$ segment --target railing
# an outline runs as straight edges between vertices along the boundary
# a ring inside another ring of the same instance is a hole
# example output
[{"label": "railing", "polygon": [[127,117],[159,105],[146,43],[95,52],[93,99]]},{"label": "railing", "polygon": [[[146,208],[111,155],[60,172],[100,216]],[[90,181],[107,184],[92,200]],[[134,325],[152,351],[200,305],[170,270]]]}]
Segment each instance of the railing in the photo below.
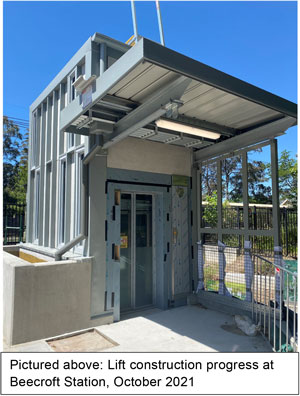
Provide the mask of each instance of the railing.
[{"label": "railing", "polygon": [[244,249],[229,247],[219,242],[219,245],[203,245],[198,242],[198,272],[199,276],[197,291],[201,290],[213,292],[224,297],[223,302],[229,306],[237,307],[248,312],[255,324],[260,328],[261,332],[270,342],[274,351],[297,351],[298,339],[298,332],[297,321],[298,315],[297,274],[297,262],[295,262],[294,272],[287,268],[287,264],[283,261],[280,250],[276,250],[274,263],[261,255],[251,254],[250,243],[246,243]]},{"label": "railing", "polygon": [[3,244],[6,245],[18,243],[25,241],[26,221],[26,204],[3,204]]},{"label": "railing", "polygon": [[254,276],[252,288],[253,297],[252,300],[252,318],[256,324],[260,324],[262,333],[267,337],[272,346],[274,351],[282,352],[297,351],[298,336],[297,319],[298,315],[297,274],[283,267],[284,263],[282,260],[281,265],[273,263],[265,258],[258,255],[254,255]]}]

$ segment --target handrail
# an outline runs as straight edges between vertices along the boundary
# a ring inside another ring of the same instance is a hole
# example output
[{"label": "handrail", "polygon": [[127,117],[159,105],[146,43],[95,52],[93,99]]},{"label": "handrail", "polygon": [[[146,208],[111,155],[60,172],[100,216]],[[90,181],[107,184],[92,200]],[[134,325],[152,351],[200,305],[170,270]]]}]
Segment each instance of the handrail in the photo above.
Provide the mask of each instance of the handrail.
[{"label": "handrail", "polygon": [[266,262],[268,262],[268,263],[273,265],[273,266],[286,272],[293,276],[297,277],[298,275],[298,273],[297,272],[293,272],[287,269],[286,268],[272,262],[257,254],[254,254],[254,256],[255,256]]},{"label": "handrail", "polygon": [[[254,275],[252,285],[252,319],[261,326],[261,331],[268,339],[272,346],[274,351],[282,352],[297,351],[298,347],[298,330],[297,325],[298,307],[297,284],[298,280],[296,272],[293,272],[279,264],[266,259],[259,255],[253,254],[253,270]],[[263,264],[271,264],[271,268],[266,269]],[[281,255],[278,260],[282,260]]]}]

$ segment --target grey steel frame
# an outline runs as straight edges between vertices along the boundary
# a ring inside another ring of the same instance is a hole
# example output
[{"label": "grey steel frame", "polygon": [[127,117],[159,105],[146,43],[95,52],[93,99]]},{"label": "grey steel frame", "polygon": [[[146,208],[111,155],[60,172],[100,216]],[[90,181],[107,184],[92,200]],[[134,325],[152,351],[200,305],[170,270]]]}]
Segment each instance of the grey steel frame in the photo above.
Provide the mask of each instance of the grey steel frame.
[{"label": "grey steel frame", "polygon": [[[221,161],[228,156],[222,156],[213,160],[200,162],[198,163],[197,178],[197,190],[199,195],[198,200],[197,214],[198,224],[198,241],[202,240],[202,234],[218,234],[218,241],[222,241],[222,234],[245,235],[245,240],[249,240],[249,236],[269,236],[274,238],[274,246],[279,246],[280,242],[280,223],[279,200],[278,177],[278,159],[277,140],[275,139],[270,140],[270,141],[230,153],[232,155],[242,155],[242,172],[243,194],[243,207],[244,229],[226,229],[222,227],[222,184]],[[249,208],[248,189],[247,157],[247,153],[255,148],[255,149],[263,147],[269,145],[271,149],[271,170],[272,182],[273,226],[272,230],[250,230],[249,227],[248,212]],[[201,227],[202,221],[201,217],[202,209],[201,211],[202,194],[201,171],[202,165],[215,162],[216,162],[217,166],[217,227],[215,228]]]},{"label": "grey steel frame", "polygon": [[[61,130],[67,131],[75,119],[85,112],[105,96],[113,86],[123,78],[139,64],[146,61],[173,71],[180,75],[206,84],[241,97],[279,112],[284,116],[289,116],[293,119],[291,124],[287,126],[284,130],[295,123],[297,116],[297,106],[293,103],[251,85],[219,71],[201,63],[144,38],[141,38],[135,46],[131,48],[110,68],[105,72],[105,76],[99,76],[95,82],[95,89],[92,95],[92,102],[87,108],[83,109],[80,105],[79,96],[61,112]],[[145,122],[143,126],[150,122],[145,116]],[[216,125],[222,131],[222,125]],[[275,120],[273,125],[276,127]],[[247,131],[247,136],[250,132],[251,131]],[[226,136],[226,128],[224,130]],[[116,139],[117,132],[114,137]]]}]

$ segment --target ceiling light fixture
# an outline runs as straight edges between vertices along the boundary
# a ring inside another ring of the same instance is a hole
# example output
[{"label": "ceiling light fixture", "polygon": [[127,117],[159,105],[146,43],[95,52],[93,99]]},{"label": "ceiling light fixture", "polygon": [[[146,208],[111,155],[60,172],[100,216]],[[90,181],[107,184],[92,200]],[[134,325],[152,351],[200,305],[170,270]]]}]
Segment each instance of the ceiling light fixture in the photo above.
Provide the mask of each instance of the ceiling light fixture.
[{"label": "ceiling light fixture", "polygon": [[160,119],[155,122],[158,127],[191,135],[207,138],[216,140],[220,138],[221,134],[196,127],[167,120],[161,119]]}]

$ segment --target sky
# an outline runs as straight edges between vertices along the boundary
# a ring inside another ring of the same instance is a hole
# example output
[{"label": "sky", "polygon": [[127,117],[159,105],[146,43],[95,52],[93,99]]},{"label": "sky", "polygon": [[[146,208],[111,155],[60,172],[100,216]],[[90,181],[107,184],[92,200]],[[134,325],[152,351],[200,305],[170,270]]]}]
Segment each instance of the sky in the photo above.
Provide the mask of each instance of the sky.
[{"label": "sky", "polygon": [[[285,1],[248,2],[230,1],[161,1],[160,5],[166,46],[202,62],[280,96],[293,102],[297,102],[297,3]],[[129,1],[97,1],[89,2],[57,1],[53,2],[41,1],[28,2],[6,1],[3,5],[3,114],[15,118],[29,120],[29,106],[88,38],[96,32],[104,34],[124,42],[133,34],[131,6]],[[156,12],[155,1],[136,1],[137,25],[139,34],[154,41],[160,42]],[[295,155],[297,151],[297,130],[295,126],[287,131],[287,135],[278,138],[279,152],[285,149]]]}]

